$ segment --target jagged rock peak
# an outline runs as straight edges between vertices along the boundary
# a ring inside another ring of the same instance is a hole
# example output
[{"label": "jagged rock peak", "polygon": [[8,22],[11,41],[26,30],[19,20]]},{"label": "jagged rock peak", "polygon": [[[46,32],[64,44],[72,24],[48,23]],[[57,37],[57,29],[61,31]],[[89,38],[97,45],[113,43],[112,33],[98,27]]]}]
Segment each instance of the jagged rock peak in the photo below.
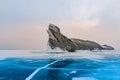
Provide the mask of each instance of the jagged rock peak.
[{"label": "jagged rock peak", "polygon": [[95,49],[100,50],[114,50],[114,48],[110,46],[104,46],[104,47],[101,45],[95,42],[87,40],[84,40],[72,38],[73,39],[68,38],[62,34],[61,35],[60,28],[59,27],[53,24],[49,24],[49,27],[47,31],[49,36],[49,41],[48,39],[49,47],[50,45],[51,49],[60,48],[62,50],[66,50],[70,52],[73,52],[77,50],[97,50]]}]

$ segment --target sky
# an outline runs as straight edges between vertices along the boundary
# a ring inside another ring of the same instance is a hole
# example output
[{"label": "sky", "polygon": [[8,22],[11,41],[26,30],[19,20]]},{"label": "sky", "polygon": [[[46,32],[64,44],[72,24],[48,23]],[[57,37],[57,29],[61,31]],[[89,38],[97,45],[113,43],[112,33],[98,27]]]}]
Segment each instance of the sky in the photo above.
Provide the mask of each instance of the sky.
[{"label": "sky", "polygon": [[46,50],[47,46],[48,36],[46,31],[48,28],[49,23],[55,24],[56,25],[60,27],[62,33],[68,37],[71,38],[77,38],[87,40],[91,40],[97,42],[101,44],[106,44],[110,45],[114,47],[120,47],[120,36],[119,38],[120,30],[120,0],[0,0],[0,49],[28,49],[32,50],[36,49],[41,50]]}]

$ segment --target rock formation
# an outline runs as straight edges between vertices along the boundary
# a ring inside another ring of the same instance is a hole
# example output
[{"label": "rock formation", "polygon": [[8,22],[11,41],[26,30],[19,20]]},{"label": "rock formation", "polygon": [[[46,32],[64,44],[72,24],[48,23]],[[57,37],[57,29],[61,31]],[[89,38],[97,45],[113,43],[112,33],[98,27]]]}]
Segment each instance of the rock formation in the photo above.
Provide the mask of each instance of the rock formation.
[{"label": "rock formation", "polygon": [[104,45],[102,46],[104,50],[114,50],[114,48],[110,46],[106,45]]},{"label": "rock formation", "polygon": [[104,45],[104,47],[97,43],[92,41],[77,39],[73,38],[69,39],[71,38],[68,38],[61,33],[59,28],[56,26],[52,24],[51,25],[50,23],[49,28],[47,31],[49,36],[49,42],[48,40],[49,45],[51,48],[52,49],[59,48],[65,51],[66,50],[70,52],[74,52],[76,50],[114,50],[114,48],[110,46]]}]

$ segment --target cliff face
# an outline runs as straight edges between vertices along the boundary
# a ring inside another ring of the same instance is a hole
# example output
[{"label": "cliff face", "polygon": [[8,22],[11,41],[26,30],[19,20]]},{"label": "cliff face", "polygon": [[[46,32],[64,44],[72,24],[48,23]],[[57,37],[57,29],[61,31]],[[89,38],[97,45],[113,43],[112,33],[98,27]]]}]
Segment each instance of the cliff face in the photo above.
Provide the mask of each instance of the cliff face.
[{"label": "cliff face", "polygon": [[56,26],[52,24],[51,25],[50,23],[49,28],[47,31],[49,36],[49,42],[48,40],[49,46],[52,48],[50,49],[54,49],[58,47],[59,48],[65,51],[66,50],[70,52],[74,52],[76,50],[96,50],[94,49],[101,50],[113,50],[115,49],[110,46],[105,46],[105,48],[103,47],[99,44],[95,42],[86,40],[77,39],[71,38],[73,39],[68,38],[61,33],[59,28]]}]

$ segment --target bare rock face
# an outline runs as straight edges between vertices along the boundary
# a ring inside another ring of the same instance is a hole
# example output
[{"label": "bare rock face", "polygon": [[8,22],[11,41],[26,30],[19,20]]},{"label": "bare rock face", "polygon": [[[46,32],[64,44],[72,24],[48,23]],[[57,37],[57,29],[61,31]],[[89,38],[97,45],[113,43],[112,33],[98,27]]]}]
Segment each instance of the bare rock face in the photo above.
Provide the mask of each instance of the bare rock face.
[{"label": "bare rock face", "polygon": [[50,23],[49,28],[47,31],[49,36],[49,42],[48,40],[49,45],[51,48],[52,49],[59,48],[64,51],[66,51],[66,50],[70,52],[74,52],[76,50],[96,50],[94,49],[101,50],[114,50],[114,48],[110,46],[105,46],[105,48],[103,47],[99,44],[95,42],[91,41],[78,39],[73,39],[75,38],[70,39],[65,36],[61,33],[59,28],[56,26],[52,24],[51,25]]}]

